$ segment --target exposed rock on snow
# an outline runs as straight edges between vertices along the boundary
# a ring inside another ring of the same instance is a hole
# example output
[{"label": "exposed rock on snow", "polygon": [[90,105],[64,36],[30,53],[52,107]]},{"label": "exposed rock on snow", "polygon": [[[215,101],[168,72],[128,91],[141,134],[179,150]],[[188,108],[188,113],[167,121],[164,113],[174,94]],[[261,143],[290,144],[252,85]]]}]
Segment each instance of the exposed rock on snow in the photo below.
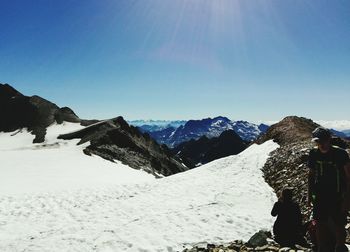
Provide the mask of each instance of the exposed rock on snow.
[{"label": "exposed rock on snow", "polygon": [[83,123],[85,126],[91,122],[87,120],[82,120],[68,107],[59,108],[57,105],[38,96],[26,96],[22,94],[8,84],[0,84],[0,131],[11,132],[23,128],[27,128],[35,137],[32,143],[40,143],[45,142],[46,128],[54,123],[61,123],[65,121],[68,122]]},{"label": "exposed rock on snow", "polygon": [[113,119],[97,123],[75,132],[67,134],[60,135],[58,139],[80,139],[79,144],[90,142],[90,144],[84,149],[84,153],[90,155],[94,154],[111,161],[118,160],[135,169],[140,169],[159,177],[162,175],[166,176],[187,170],[188,168],[175,159],[169,149],[165,146],[161,146],[151,139],[148,134],[142,134],[134,127],[127,124],[121,116]]},{"label": "exposed rock on snow", "polygon": [[134,127],[129,126],[121,117],[114,119],[104,121],[90,120],[82,120],[68,107],[59,108],[57,105],[38,96],[25,96],[7,84],[0,84],[0,132],[13,132],[17,130],[21,130],[28,131],[34,135],[33,143],[44,143],[47,139],[47,130],[52,125],[69,122],[84,126],[92,125],[71,134],[62,135],[61,139],[68,139],[81,138],[80,144],[89,142],[90,144],[84,149],[84,153],[90,155],[94,154],[112,162],[118,160],[135,169],[140,169],[159,177],[174,174],[188,169],[174,158],[169,149],[165,146],[160,146],[146,134],[142,134]]}]

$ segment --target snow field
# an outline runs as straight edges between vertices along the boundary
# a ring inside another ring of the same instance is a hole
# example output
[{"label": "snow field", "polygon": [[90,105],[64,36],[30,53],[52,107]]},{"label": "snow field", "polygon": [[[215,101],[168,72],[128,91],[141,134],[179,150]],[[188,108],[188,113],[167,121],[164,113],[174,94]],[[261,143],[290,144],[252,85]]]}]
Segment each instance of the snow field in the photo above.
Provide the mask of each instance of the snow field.
[{"label": "snow field", "polygon": [[[270,229],[273,222],[270,212],[276,197],[273,191],[264,181],[261,170],[270,152],[279,147],[276,143],[269,141],[261,145],[253,145],[239,155],[223,158],[189,171],[157,180],[142,172],[108,162],[116,168],[108,173],[103,160],[97,157],[89,157],[81,154],[81,147],[71,143],[59,143],[58,150],[66,153],[57,159],[54,151],[50,154],[49,149],[33,150],[3,150],[0,143],[0,163],[13,158],[12,151],[22,158],[27,156],[27,162],[40,158],[32,153],[43,151],[48,158],[39,162],[45,166],[23,177],[18,176],[27,169],[31,169],[32,164],[22,165],[18,162],[10,163],[17,171],[17,175],[13,175],[10,181],[14,183],[18,180],[17,186],[6,185],[10,168],[0,167],[0,182],[6,184],[0,190],[0,251],[153,251],[181,251],[184,247],[204,242],[223,243],[238,239],[247,240],[253,233],[263,228]],[[89,162],[75,165],[80,156]],[[58,160],[63,161],[52,170],[48,169]],[[90,171],[84,176],[85,166],[89,166]],[[120,179],[121,173],[126,173],[125,178]],[[40,183],[41,189],[32,184]],[[69,178],[66,182],[62,182],[62,178]],[[58,176],[59,172],[67,175]],[[69,162],[64,163],[65,156]],[[127,171],[137,172],[132,174]],[[27,180],[28,175],[32,180]]]}]

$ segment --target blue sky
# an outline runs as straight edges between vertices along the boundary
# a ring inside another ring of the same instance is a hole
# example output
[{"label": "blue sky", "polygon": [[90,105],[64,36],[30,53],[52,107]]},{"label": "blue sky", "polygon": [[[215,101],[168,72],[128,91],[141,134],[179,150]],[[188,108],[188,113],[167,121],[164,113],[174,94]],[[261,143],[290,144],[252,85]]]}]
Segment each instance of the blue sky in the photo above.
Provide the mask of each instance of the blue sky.
[{"label": "blue sky", "polygon": [[63,1],[41,0],[0,0],[0,83],[9,83],[23,93],[29,95],[36,94],[55,102],[60,106],[69,106],[82,118],[108,118],[121,115],[128,119],[196,119],[221,115],[234,119],[242,119],[252,121],[278,120],[288,115],[298,115],[320,120],[334,120],[349,119],[350,95],[350,0],[325,1],[321,0],[253,0],[100,0],[67,0]]}]

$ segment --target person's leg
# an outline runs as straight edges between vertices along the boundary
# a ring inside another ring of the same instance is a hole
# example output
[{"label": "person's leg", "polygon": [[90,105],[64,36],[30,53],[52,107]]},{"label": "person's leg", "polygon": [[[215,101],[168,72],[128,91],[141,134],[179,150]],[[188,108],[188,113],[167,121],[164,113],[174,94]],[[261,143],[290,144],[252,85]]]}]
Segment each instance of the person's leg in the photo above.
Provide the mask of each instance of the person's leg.
[{"label": "person's leg", "polygon": [[323,220],[317,220],[316,231],[316,236],[317,242],[318,252],[328,252],[332,250],[329,246],[329,231],[328,222]]},{"label": "person's leg", "polygon": [[319,252],[328,252],[334,250],[334,245],[330,247],[331,241],[331,233],[329,228],[328,221],[330,217],[330,213],[329,209],[328,204],[327,204],[320,202],[315,202],[313,209],[313,217],[316,221],[316,239],[317,247]]},{"label": "person's leg", "polygon": [[346,233],[345,226],[343,225],[336,225],[335,229],[336,241],[336,252],[341,252],[348,251],[348,250],[345,244],[346,238]]},{"label": "person's leg", "polygon": [[335,227],[336,245],[336,251],[343,252],[348,250],[345,244],[346,240],[346,231],[345,227],[346,223],[346,214],[338,212],[333,218],[334,219]]}]

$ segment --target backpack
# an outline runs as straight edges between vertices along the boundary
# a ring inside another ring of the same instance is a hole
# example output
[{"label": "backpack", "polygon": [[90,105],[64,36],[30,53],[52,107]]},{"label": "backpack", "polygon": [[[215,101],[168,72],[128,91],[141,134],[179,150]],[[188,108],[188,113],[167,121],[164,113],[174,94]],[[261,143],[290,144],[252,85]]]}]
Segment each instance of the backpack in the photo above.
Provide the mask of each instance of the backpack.
[{"label": "backpack", "polygon": [[313,157],[314,160],[312,160],[315,174],[314,178],[313,191],[316,196],[328,195],[330,197],[335,197],[337,198],[342,197],[346,190],[346,186],[345,173],[343,167],[339,164],[342,162],[340,154],[341,148],[334,146],[332,146],[330,152],[326,154],[320,154],[317,149],[314,150]]}]

